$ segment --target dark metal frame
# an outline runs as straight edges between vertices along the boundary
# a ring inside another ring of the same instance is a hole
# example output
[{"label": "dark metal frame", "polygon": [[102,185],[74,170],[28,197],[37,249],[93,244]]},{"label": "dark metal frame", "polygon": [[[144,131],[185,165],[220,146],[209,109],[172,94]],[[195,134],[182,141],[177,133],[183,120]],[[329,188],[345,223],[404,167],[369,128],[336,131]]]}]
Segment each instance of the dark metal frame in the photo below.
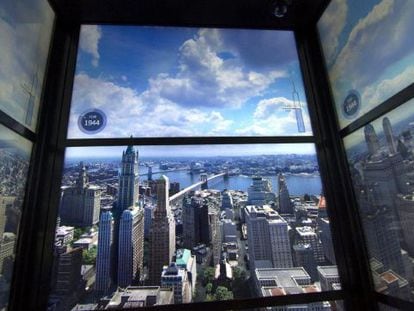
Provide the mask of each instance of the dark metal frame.
[{"label": "dark metal frame", "polygon": [[[317,293],[226,301],[163,306],[155,308],[160,310],[229,309],[238,309],[334,300],[344,300],[346,307],[352,310],[377,310],[372,302],[379,301],[393,306],[405,308],[407,302],[391,297],[374,293],[362,228],[357,215],[358,210],[348,169],[342,138],[383,114],[399,106],[407,99],[414,97],[414,87],[411,85],[341,131],[339,129],[316,27],[317,20],[328,4],[329,0],[320,0],[317,13],[305,21],[297,21],[291,15],[286,22],[267,18],[261,22],[250,16],[244,20],[238,15],[226,16],[233,4],[223,4],[218,0],[211,0],[208,5],[200,0],[194,9],[197,13],[184,15],[178,13],[170,16],[171,11],[161,13],[154,11],[170,8],[174,1],[149,1],[141,8],[143,1],[118,0],[119,8],[131,5],[148,11],[147,17],[142,16],[138,19],[127,10],[104,14],[112,0],[85,0],[81,3],[68,0],[49,0],[57,16],[46,78],[37,134],[29,130],[4,113],[0,113],[0,123],[26,138],[36,143],[33,152],[19,236],[10,304],[10,310],[45,309],[47,304],[51,268],[53,261],[53,243],[64,157],[65,147],[140,145],[170,145],[288,143],[315,143],[331,222],[332,234],[343,290]],[[92,139],[70,139],[66,138],[79,35],[80,23],[106,23],[159,24],[173,26],[196,26],[273,29],[287,29],[296,31],[296,39],[314,136],[276,137],[203,137]],[[257,0],[238,1],[240,8],[249,11]],[[299,10],[306,4],[306,0],[296,0]],[[214,7],[227,9],[213,16]],[[185,6],[194,1],[179,0],[180,5]],[[267,9],[270,1],[259,5]],[[302,18],[308,12],[298,12]],[[203,8],[208,8],[207,12],[199,12]]]}]

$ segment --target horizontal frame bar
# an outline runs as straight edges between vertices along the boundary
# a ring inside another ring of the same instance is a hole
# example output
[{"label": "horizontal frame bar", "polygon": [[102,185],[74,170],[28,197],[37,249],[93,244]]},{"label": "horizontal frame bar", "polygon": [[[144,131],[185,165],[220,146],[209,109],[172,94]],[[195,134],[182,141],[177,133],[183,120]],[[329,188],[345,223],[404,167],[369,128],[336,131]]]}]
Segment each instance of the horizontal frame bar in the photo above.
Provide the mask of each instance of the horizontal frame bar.
[{"label": "horizontal frame bar", "polygon": [[378,301],[379,302],[390,306],[398,308],[400,310],[406,310],[410,311],[414,310],[414,303],[392,296],[383,294],[381,293],[375,292],[375,297]]},{"label": "horizontal frame bar", "polygon": [[4,112],[0,110],[0,124],[4,125],[4,126],[18,134],[31,141],[34,142],[36,141],[36,134],[32,131],[27,128]]},{"label": "horizontal frame bar", "polygon": [[329,0],[296,0],[290,3],[288,10],[283,18],[276,18],[272,11],[273,1],[269,0],[264,1],[250,0],[229,1],[215,0],[160,0],[142,1],[120,0],[85,0],[81,1],[63,0],[48,0],[63,19],[80,24],[88,23],[101,24],[153,25],[178,26],[223,27],[274,29],[292,30],[299,27],[308,27],[320,16],[322,8],[326,6]]},{"label": "horizontal frame bar", "polygon": [[369,123],[377,119],[383,115],[389,112],[410,100],[414,98],[414,82],[408,86],[385,101],[350,124],[346,127],[341,130],[340,134],[342,138],[354,132]]},{"label": "horizontal frame bar", "polygon": [[166,305],[160,305],[149,307],[132,308],[127,310],[147,311],[145,310],[170,311],[176,311],[211,310],[217,311],[220,310],[238,310],[250,308],[258,308],[272,306],[279,306],[301,304],[306,304],[314,302],[344,300],[346,295],[344,290],[339,290],[337,291],[332,291],[303,294],[296,294],[283,296],[261,297],[245,299],[204,302],[200,302],[184,304]]},{"label": "horizontal frame bar", "polygon": [[312,136],[291,136],[287,137],[283,136],[271,136],[249,137],[231,137],[227,136],[225,137],[165,137],[143,138],[107,138],[85,139],[68,139],[63,143],[67,147],[77,147],[100,146],[115,146],[138,145],[187,145],[222,144],[274,144],[307,143],[315,143],[315,138]]}]

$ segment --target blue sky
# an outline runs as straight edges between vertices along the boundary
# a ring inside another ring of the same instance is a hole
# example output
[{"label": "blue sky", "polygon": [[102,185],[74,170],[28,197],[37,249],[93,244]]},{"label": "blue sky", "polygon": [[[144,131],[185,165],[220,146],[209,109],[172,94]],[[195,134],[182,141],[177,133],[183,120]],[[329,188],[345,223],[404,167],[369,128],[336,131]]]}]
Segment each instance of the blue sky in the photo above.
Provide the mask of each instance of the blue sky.
[{"label": "blue sky", "polygon": [[[72,102],[72,107],[68,134],[69,138],[115,137],[200,136],[311,135],[311,129],[297,56],[293,33],[284,31],[217,29],[128,26],[109,26],[90,25],[82,27]],[[107,115],[107,124],[105,129],[95,135],[85,134],[79,130],[77,122],[80,115],[89,108],[98,108]],[[294,111],[282,109],[286,106],[293,106],[293,84],[298,92],[304,114],[306,133],[298,133]]]},{"label": "blue sky", "polygon": [[361,109],[356,118],[367,112],[410,84],[414,81],[414,38],[412,32],[414,28],[414,6],[412,0],[333,0],[319,22],[318,26],[327,63],[340,123],[342,128],[354,120],[346,120],[340,112],[341,105],[350,90],[355,90],[361,95]]}]

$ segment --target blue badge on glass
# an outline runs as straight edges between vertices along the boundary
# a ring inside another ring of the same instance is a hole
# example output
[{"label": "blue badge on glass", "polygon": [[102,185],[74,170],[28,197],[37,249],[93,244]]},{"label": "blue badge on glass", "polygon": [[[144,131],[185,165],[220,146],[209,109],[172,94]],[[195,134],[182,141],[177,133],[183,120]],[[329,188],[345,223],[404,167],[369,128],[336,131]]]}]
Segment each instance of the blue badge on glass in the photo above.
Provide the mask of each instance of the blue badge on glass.
[{"label": "blue badge on glass", "polygon": [[105,128],[107,120],[104,112],[98,109],[89,109],[84,112],[79,116],[78,121],[78,125],[81,131],[87,134],[95,134],[101,131]]},{"label": "blue badge on glass", "polygon": [[355,90],[351,90],[346,97],[342,105],[342,113],[344,117],[348,119],[352,119],[356,117],[361,107],[361,102],[359,93]]}]

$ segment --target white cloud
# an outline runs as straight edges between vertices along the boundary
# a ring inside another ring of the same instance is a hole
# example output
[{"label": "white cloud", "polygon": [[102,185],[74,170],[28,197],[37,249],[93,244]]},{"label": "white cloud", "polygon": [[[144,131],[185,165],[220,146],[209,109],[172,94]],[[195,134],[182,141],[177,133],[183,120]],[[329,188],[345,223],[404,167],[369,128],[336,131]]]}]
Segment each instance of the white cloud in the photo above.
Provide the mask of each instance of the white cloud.
[{"label": "white cloud", "polygon": [[155,96],[149,92],[138,93],[131,88],[118,85],[104,80],[91,78],[85,72],[75,76],[72,108],[69,129],[69,138],[90,137],[79,130],[77,122],[79,115],[88,109],[95,108],[101,109],[107,115],[107,125],[103,131],[94,135],[94,137],[125,137],[131,135],[143,137],[160,136],[189,136],[212,135],[223,135],[233,122],[224,118],[221,113],[213,110],[207,113],[196,108],[188,108],[182,107],[166,99]]},{"label": "white cloud", "polygon": [[294,110],[285,111],[283,107],[292,107],[296,104],[287,98],[281,97],[273,98],[262,100],[259,102],[254,113],[254,117],[252,124],[237,130],[236,132],[241,135],[263,135],[267,136],[278,135],[312,135],[310,120],[306,114],[303,114],[306,132],[304,133],[299,133],[297,127],[297,122],[295,112]]},{"label": "white cloud", "polygon": [[409,85],[414,82],[414,65],[405,69],[404,71],[397,75],[388,79],[381,80],[367,87],[364,91],[362,97],[368,99],[364,106],[366,108],[360,112],[362,113],[367,112],[369,108],[382,102],[386,99],[398,92]]},{"label": "white cloud", "polygon": [[199,107],[203,106],[224,108],[229,107],[237,108],[242,106],[246,101],[252,97],[261,95],[276,79],[286,76],[285,72],[271,69],[260,73],[251,70],[247,70],[239,60],[232,59],[224,60],[219,56],[225,47],[225,43],[222,39],[218,30],[202,29],[195,37],[184,42],[179,51],[179,71],[176,75],[162,74],[150,79],[148,93],[174,102],[180,105],[190,107]]},{"label": "white cloud", "polygon": [[92,65],[97,68],[99,61],[100,57],[99,50],[99,42],[101,38],[102,34],[101,28],[96,25],[83,25],[81,29],[80,40],[80,44],[79,42],[80,49],[86,53],[90,54],[92,58]]},{"label": "white cloud", "polygon": [[[259,119],[266,119],[270,117],[276,113],[276,111],[281,111],[283,108],[288,107],[294,107],[295,103],[293,101],[283,97],[278,97],[276,98],[271,98],[263,100],[261,100],[258,104],[254,113],[254,118]],[[300,104],[303,106],[303,103]]]},{"label": "white cloud", "polygon": [[[383,0],[373,7],[366,16],[361,17],[350,32],[343,46],[329,70],[333,92],[337,105],[341,104],[351,89],[355,89],[361,94],[362,112],[368,111],[392,95],[391,86],[391,81],[398,80],[397,76],[401,74],[404,66],[402,61],[414,57],[414,47],[412,39],[412,29],[414,29],[414,7],[411,0]],[[393,83],[394,92],[401,90],[405,86]],[[351,122],[340,117],[340,122],[344,125]]]},{"label": "white cloud", "polygon": [[322,41],[325,54],[328,64],[332,63],[336,55],[339,43],[339,37],[344,28],[346,21],[348,10],[348,6],[346,1],[340,0],[333,0],[330,4],[324,13],[321,19],[318,24],[319,30],[321,34]]},{"label": "white cloud", "polygon": [[[389,18],[391,12],[392,12],[394,4],[394,0],[383,0],[382,2],[375,6],[373,8],[367,16],[360,20],[352,30],[345,45],[338,55],[337,60],[334,64],[331,71],[331,77],[334,81],[338,79],[350,70],[354,70],[359,71],[357,66],[365,61],[369,61],[368,57],[374,53],[373,46],[372,45],[376,43],[377,37],[376,28],[381,27],[383,32],[387,32],[383,24],[387,17]],[[384,45],[386,43],[382,40]]]}]

